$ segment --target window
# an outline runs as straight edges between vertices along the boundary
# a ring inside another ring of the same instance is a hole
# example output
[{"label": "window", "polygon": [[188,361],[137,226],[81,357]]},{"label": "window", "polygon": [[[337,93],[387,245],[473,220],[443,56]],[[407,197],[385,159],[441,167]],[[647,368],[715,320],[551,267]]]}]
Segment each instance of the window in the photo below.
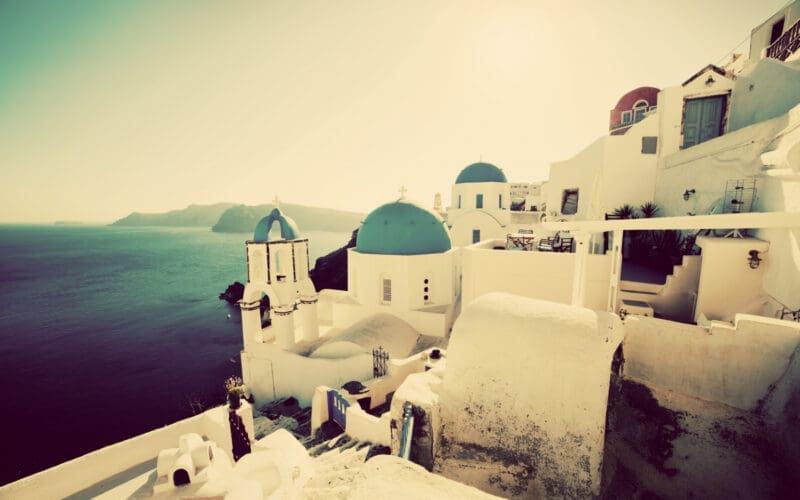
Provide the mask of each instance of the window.
[{"label": "window", "polygon": [[640,139],[642,139],[642,148],[641,150],[642,154],[655,154],[657,149],[657,136],[644,136]]},{"label": "window", "polygon": [[502,199],[502,194],[500,194],[498,198],[498,208],[502,209],[503,208]]},{"label": "window", "polygon": [[477,194],[476,197],[476,208],[483,208],[483,194]]},{"label": "window", "polygon": [[565,215],[572,215],[577,213],[578,206],[579,190],[577,189],[572,189],[563,191],[562,206],[561,212]]},{"label": "window", "polygon": [[392,297],[392,290],[391,279],[387,278],[382,278],[382,303],[386,304],[390,304]]},{"label": "window", "polygon": [[480,230],[478,229],[473,229],[472,234],[472,243],[478,243],[480,240]]},{"label": "window", "polygon": [[634,104],[633,113],[633,122],[639,122],[644,118],[646,113],[648,109],[648,102],[644,100],[639,100]]},{"label": "window", "polygon": [[631,111],[626,111],[622,112],[621,124],[627,124],[631,123]]},{"label": "window", "polygon": [[430,298],[432,294],[430,290],[430,279],[426,277],[423,281],[423,299],[425,304],[428,304],[432,302],[431,298]]},{"label": "window", "polygon": [[458,204],[457,208],[461,209],[461,195],[458,195]]},{"label": "window", "polygon": [[773,24],[770,39],[769,46],[779,39],[783,32],[784,22],[785,22],[785,18],[780,19],[780,20]]}]

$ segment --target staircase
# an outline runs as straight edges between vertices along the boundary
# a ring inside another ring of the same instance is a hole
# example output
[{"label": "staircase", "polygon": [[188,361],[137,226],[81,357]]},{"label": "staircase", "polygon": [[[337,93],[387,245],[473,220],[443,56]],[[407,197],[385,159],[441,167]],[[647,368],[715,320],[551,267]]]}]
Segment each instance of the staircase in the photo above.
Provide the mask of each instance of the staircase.
[{"label": "staircase", "polygon": [[368,442],[354,440],[345,435],[341,435],[336,438],[320,444],[309,450],[309,454],[313,457],[314,475],[305,485],[303,489],[303,498],[310,499],[344,499],[348,497],[352,483],[362,466],[370,455],[373,446]]},{"label": "staircase", "polygon": [[650,283],[628,280],[621,280],[618,298],[617,310],[624,309],[629,314],[633,314],[652,317],[657,314],[666,318],[684,321],[691,319],[699,274],[700,256],[683,256],[681,264],[673,266],[672,274],[667,275],[664,284]]}]

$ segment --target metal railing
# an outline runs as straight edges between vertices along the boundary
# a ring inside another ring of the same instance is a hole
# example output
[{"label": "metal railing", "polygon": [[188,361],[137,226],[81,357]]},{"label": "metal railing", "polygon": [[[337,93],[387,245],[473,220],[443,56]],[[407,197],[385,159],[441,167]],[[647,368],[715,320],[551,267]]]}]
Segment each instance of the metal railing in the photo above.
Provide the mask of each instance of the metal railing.
[{"label": "metal railing", "polygon": [[773,43],[766,49],[766,57],[777,59],[783,61],[785,60],[800,47],[800,19],[788,29]]}]

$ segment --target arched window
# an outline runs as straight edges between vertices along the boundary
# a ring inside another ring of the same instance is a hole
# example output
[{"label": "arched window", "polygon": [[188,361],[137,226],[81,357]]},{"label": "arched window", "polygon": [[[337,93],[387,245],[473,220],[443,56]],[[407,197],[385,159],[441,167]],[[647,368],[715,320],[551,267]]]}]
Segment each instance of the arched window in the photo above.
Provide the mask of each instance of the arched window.
[{"label": "arched window", "polygon": [[648,102],[645,100],[639,100],[634,104],[633,111],[633,119],[634,123],[641,121],[644,117],[648,109]]}]

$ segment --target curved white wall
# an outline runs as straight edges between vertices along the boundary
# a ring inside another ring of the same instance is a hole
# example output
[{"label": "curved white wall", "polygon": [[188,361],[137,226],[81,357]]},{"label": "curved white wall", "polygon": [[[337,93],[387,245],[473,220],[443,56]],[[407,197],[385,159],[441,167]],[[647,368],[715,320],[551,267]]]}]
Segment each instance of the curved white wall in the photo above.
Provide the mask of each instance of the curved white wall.
[{"label": "curved white wall", "polygon": [[[536,497],[588,497],[599,493],[611,359],[622,338],[622,326],[618,317],[612,314],[499,293],[482,296],[467,307],[455,324],[447,353],[447,364],[440,394],[443,429],[443,441],[434,469],[446,476],[497,494],[503,494],[502,487],[490,478],[499,476],[522,490],[517,496]],[[503,463],[492,457],[508,457]]]}]

